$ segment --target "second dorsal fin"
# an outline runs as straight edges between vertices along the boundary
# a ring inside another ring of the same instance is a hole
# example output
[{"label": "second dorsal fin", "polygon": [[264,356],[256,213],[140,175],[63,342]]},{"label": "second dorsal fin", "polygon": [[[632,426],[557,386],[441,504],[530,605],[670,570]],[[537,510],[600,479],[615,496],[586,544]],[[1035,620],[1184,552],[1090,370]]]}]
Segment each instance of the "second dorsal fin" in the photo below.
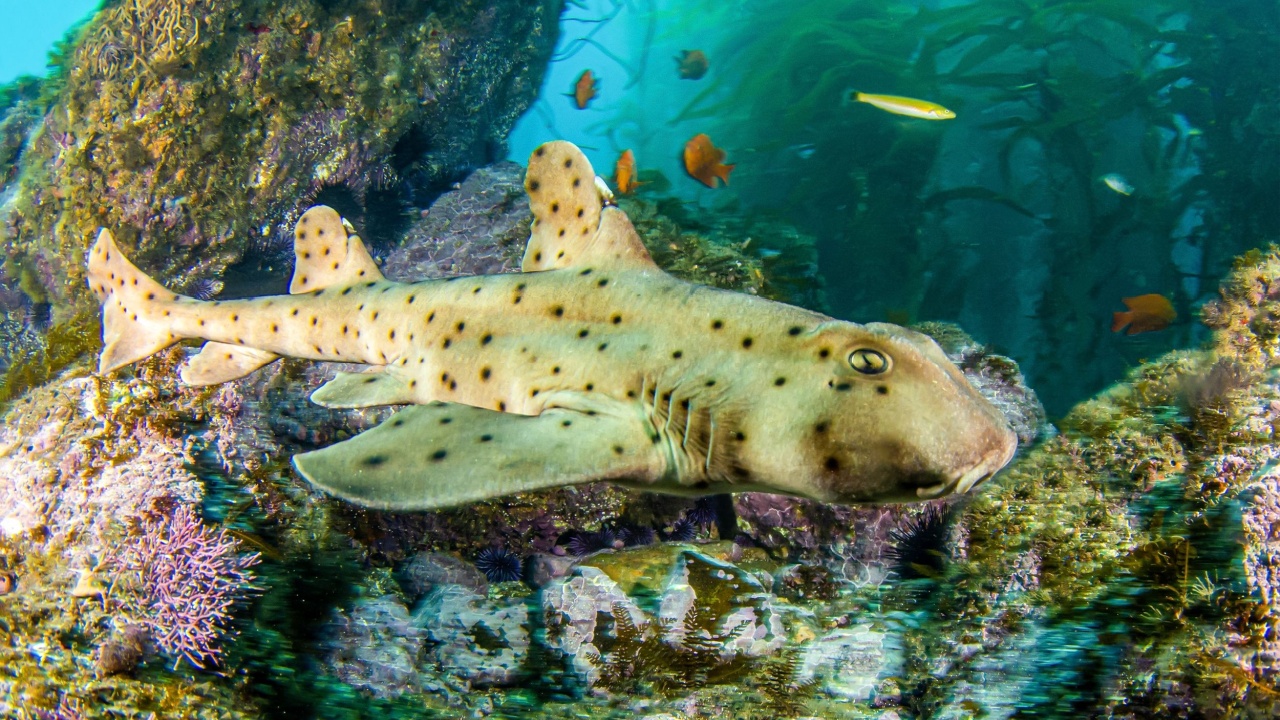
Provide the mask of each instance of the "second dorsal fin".
[{"label": "second dorsal fin", "polygon": [[314,206],[301,216],[295,228],[295,269],[290,286],[290,293],[309,292],[332,286],[342,286],[385,279],[353,228],[333,209],[327,206]]},{"label": "second dorsal fin", "polygon": [[592,166],[580,149],[571,143],[556,140],[539,146],[530,157],[525,184],[534,218],[531,234],[522,263],[522,270],[528,272],[587,265],[627,265],[657,269],[626,214],[612,204],[606,188],[600,188]]}]

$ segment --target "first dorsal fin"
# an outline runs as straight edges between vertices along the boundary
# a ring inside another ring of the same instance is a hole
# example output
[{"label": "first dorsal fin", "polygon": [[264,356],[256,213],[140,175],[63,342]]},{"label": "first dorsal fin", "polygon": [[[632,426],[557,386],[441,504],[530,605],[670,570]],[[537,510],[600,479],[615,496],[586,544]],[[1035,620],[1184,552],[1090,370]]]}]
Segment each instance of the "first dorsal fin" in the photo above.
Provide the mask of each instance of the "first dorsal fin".
[{"label": "first dorsal fin", "polygon": [[314,206],[301,216],[295,228],[295,269],[290,286],[290,293],[309,292],[332,286],[341,286],[383,280],[383,275],[350,224],[329,206]]},{"label": "first dorsal fin", "polygon": [[580,149],[568,142],[557,141],[542,144],[531,154],[525,184],[534,218],[531,234],[522,263],[522,270],[528,272],[587,265],[628,265],[657,269],[626,214],[612,204],[612,198],[603,194],[590,163]]}]

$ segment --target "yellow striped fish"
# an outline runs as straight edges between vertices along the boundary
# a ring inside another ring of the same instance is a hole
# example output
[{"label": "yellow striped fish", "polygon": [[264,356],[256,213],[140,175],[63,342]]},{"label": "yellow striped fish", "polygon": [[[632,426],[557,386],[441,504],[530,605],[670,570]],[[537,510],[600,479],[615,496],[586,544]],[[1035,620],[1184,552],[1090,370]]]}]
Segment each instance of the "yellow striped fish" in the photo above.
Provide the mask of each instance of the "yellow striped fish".
[{"label": "yellow striped fish", "polygon": [[932,102],[900,96],[877,94],[871,94],[854,91],[850,97],[853,101],[866,103],[883,110],[891,113],[928,120],[943,120],[956,118],[956,113],[942,106]]}]

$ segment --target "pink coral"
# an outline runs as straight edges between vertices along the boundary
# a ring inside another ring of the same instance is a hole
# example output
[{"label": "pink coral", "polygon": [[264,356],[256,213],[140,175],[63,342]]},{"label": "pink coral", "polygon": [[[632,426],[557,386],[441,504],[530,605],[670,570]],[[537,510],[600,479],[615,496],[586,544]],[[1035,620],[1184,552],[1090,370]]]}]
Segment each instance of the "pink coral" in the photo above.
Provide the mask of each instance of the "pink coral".
[{"label": "pink coral", "polygon": [[185,658],[197,668],[207,668],[218,664],[221,652],[220,641],[227,633],[227,624],[232,605],[253,590],[251,567],[260,560],[257,554],[239,554],[237,541],[224,530],[213,530],[205,526],[190,507],[178,506],[171,516],[145,518],[132,526],[130,535],[107,561],[117,580],[117,587],[123,590],[116,598],[120,610],[147,629],[161,651],[179,658]]}]

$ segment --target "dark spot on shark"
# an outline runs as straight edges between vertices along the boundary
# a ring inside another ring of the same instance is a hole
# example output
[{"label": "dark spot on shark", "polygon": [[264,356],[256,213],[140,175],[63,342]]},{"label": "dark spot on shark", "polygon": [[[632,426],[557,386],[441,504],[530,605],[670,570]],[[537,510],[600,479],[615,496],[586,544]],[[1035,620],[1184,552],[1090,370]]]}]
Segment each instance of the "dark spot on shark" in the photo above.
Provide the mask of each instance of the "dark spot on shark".
[{"label": "dark spot on shark", "polygon": [[378,455],[374,455],[364,458],[361,462],[362,465],[366,467],[377,467],[383,465],[387,460],[386,456]]},{"label": "dark spot on shark", "polygon": [[389,333],[389,339],[394,341],[396,332],[393,328]]},{"label": "dark spot on shark", "polygon": [[447,450],[441,449],[434,452],[431,456],[431,460],[434,462],[438,462],[443,460],[447,455]]},{"label": "dark spot on shark", "polygon": [[829,471],[835,472],[839,470],[841,466],[839,460],[833,456],[828,456],[824,462],[824,467]]},{"label": "dark spot on shark", "polygon": [[579,272],[580,276],[585,276],[591,274],[593,270],[592,268],[586,268]]},{"label": "dark spot on shark", "polygon": [[716,384],[716,380],[715,379],[712,379],[708,380],[704,383],[705,387],[712,387]]},{"label": "dark spot on shark", "polygon": [[802,328],[799,326],[792,326],[788,331],[789,336],[797,336],[802,332]]},{"label": "dark spot on shark", "polygon": [[312,316],[310,319],[310,323],[312,326],[316,326],[318,322],[318,318],[316,316]]},{"label": "dark spot on shark", "polygon": [[786,377],[779,377],[775,379],[774,384],[776,386],[783,386],[786,382]]},{"label": "dark spot on shark", "polygon": [[481,379],[486,381],[490,378],[492,373],[491,368],[486,366],[481,369],[480,374]]},{"label": "dark spot on shark", "polygon": [[554,366],[552,370],[553,374],[558,374],[562,371],[561,370],[560,366]]},{"label": "dark spot on shark", "polygon": [[557,203],[552,203],[550,207],[550,210],[552,214],[557,213],[559,208],[559,204]]},{"label": "dark spot on shark", "polygon": [[563,427],[568,427],[572,425],[572,421],[568,420],[565,420],[561,422]]},{"label": "dark spot on shark", "polygon": [[461,333],[465,328],[465,321],[461,321],[457,323],[456,328],[457,332]]},{"label": "dark spot on shark", "polygon": [[479,437],[479,441],[483,443],[489,442],[493,440],[493,435],[489,434],[484,434]]},{"label": "dark spot on shark", "polygon": [[750,337],[744,337],[742,341],[742,347],[745,349],[749,349],[753,344],[753,339]]},{"label": "dark spot on shark", "polygon": [[882,385],[876,387],[877,394],[886,395],[889,393],[889,387]]},{"label": "dark spot on shark", "polygon": [[277,333],[278,331],[278,324],[273,323],[271,326],[271,332],[273,333]]},{"label": "dark spot on shark", "polygon": [[848,382],[840,382],[832,386],[836,391],[843,392],[849,391],[852,387],[852,384]]},{"label": "dark spot on shark", "polygon": [[597,281],[597,286],[602,288],[608,284],[609,280],[608,278],[602,278]]},{"label": "dark spot on shark", "polygon": [[404,423],[404,419],[398,418],[393,419],[391,423],[393,427],[401,427]]},{"label": "dark spot on shark", "polygon": [[608,344],[606,343],[602,343],[598,346],[597,351],[602,352],[607,348]]},{"label": "dark spot on shark", "polygon": [[819,434],[823,434],[827,432],[829,428],[829,424],[828,421],[821,421],[816,423],[814,427],[815,432]]},{"label": "dark spot on shark", "polygon": [[592,383],[588,383],[584,386],[586,391],[590,391],[594,390],[594,384]]},{"label": "dark spot on shark", "polygon": [[618,445],[614,445],[612,449],[615,454],[621,455],[625,452],[623,446]]},{"label": "dark spot on shark", "polygon": [[564,310],[563,306],[554,306],[552,309],[552,314],[558,318],[564,316]]},{"label": "dark spot on shark", "polygon": [[579,218],[583,217],[584,213],[584,209],[579,207],[576,214],[578,218]]},{"label": "dark spot on shark", "polygon": [[484,335],[481,339],[480,343],[483,347],[483,345],[487,345],[493,340],[493,335],[490,333]]},{"label": "dark spot on shark", "polygon": [[616,325],[622,323],[622,317],[620,314],[616,314],[611,317],[611,322]]},{"label": "dark spot on shark", "polygon": [[570,158],[564,161],[564,167],[567,169],[571,168],[574,161]]},{"label": "dark spot on shark", "polygon": [[239,317],[238,314],[233,314],[232,319],[233,322],[238,322]]},{"label": "dark spot on shark", "polygon": [[498,410],[504,412],[506,411],[506,406],[505,402],[499,401],[497,405]]},{"label": "dark spot on shark", "polygon": [[439,424],[444,425],[450,424],[452,422],[452,418],[450,417],[445,417],[440,419]]},{"label": "dark spot on shark", "polygon": [[349,329],[347,325],[344,324],[341,329],[343,335],[349,334],[348,333]]},{"label": "dark spot on shark", "polygon": [[743,442],[747,439],[744,433],[740,431],[735,431],[733,434],[733,439],[739,442]]},{"label": "dark spot on shark", "polygon": [[542,256],[542,255],[541,251],[537,251],[536,253],[535,251],[534,258],[535,262],[541,262]]},{"label": "dark spot on shark", "polygon": [[677,350],[672,353],[672,358],[674,359],[678,359],[682,358],[683,354],[682,350]]},{"label": "dark spot on shark", "polygon": [[481,286],[476,286],[472,291],[473,294],[478,294],[481,292],[482,288]]},{"label": "dark spot on shark", "polygon": [[579,331],[578,336],[580,339],[585,338],[589,335],[589,330],[585,329],[583,329]]},{"label": "dark spot on shark", "polygon": [[723,321],[716,319],[711,324],[712,329],[716,330],[723,329],[724,325]]},{"label": "dark spot on shark", "polygon": [[451,345],[451,339],[446,337],[442,342],[442,349],[448,349]]},{"label": "dark spot on shark", "polygon": [[341,295],[345,296],[349,294],[352,290],[353,289],[349,286],[345,288],[342,290]]},{"label": "dark spot on shark", "polygon": [[153,291],[152,293],[148,293],[147,298],[149,300],[154,300],[155,298],[155,294]]},{"label": "dark spot on shark", "polygon": [[427,322],[428,324],[432,322],[434,320],[435,316],[435,312],[433,311],[428,314],[427,318]]}]

